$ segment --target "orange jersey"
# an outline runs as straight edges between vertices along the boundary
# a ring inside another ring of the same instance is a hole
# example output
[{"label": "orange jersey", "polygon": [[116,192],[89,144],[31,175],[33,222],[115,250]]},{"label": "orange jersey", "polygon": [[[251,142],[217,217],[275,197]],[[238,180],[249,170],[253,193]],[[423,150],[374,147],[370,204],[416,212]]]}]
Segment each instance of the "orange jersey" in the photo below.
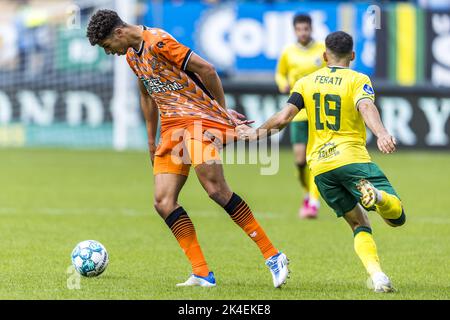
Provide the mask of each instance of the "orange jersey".
[{"label": "orange jersey", "polygon": [[143,83],[148,93],[157,104],[162,120],[167,120],[184,117],[206,119],[235,127],[225,108],[221,107],[204,86],[196,74],[185,69],[192,54],[192,50],[178,42],[169,34],[161,29],[144,27],[143,34],[144,41],[138,53],[131,47],[127,53],[127,61],[133,71]]}]

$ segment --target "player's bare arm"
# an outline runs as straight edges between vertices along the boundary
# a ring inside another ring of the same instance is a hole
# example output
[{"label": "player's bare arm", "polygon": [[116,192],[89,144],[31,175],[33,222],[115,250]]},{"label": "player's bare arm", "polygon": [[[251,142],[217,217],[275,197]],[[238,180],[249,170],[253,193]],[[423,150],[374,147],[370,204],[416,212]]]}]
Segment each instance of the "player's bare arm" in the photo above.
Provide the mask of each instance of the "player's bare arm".
[{"label": "player's bare arm", "polygon": [[245,140],[257,140],[269,136],[275,130],[281,130],[287,126],[292,120],[299,111],[299,109],[295,104],[287,103],[285,107],[281,110],[268,119],[265,123],[258,128],[254,129],[246,125],[239,125],[236,130],[240,139]]},{"label": "player's bare arm", "polygon": [[153,165],[154,156],[156,149],[156,134],[158,123],[158,109],[155,103],[151,97],[147,92],[142,82],[143,81],[138,80],[140,92],[140,103],[143,114],[145,119],[147,131],[148,139],[148,144],[151,160]]},{"label": "player's bare arm", "polygon": [[218,75],[214,66],[199,56],[197,54],[193,53],[188,62],[186,68],[189,71],[196,73],[201,79],[207,90],[212,94],[215,99],[222,107],[226,108],[225,97],[224,92],[221,81]]},{"label": "player's bare arm", "polygon": [[[220,78],[218,75],[214,66],[199,56],[197,54],[193,53],[188,62],[186,69],[197,74],[201,79],[207,90],[212,94],[215,99],[220,105],[226,109],[226,105],[224,92]],[[248,124],[254,122],[254,121],[245,120],[245,116],[232,109],[227,109],[227,111],[233,120],[237,125],[242,124]]]},{"label": "player's bare arm", "polygon": [[380,115],[375,105],[371,99],[363,99],[358,103],[357,107],[363,118],[365,123],[377,138],[377,144],[380,151],[384,153],[393,153],[396,149],[396,141],[394,137],[390,135],[384,126],[381,120]]}]

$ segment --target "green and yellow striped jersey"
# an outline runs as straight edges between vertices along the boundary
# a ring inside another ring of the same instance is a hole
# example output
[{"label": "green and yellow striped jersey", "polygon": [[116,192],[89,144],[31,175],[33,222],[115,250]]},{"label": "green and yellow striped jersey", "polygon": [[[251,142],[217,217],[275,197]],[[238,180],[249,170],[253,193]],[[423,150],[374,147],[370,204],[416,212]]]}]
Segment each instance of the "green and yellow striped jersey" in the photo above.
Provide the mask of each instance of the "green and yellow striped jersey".
[{"label": "green and yellow striped jersey", "polygon": [[[325,50],[325,46],[322,42],[312,41],[307,46],[303,46],[299,43],[291,44],[284,49],[277,65],[275,80],[280,91],[282,91],[288,86],[292,90],[296,81],[309,74],[325,66],[325,62],[323,60],[323,53]],[[303,110],[292,121],[307,121],[306,114]]]},{"label": "green and yellow striped jersey", "polygon": [[357,108],[357,103],[365,97],[374,101],[374,93],[371,82],[368,76],[347,68],[337,67],[325,67],[297,81],[292,91],[302,95],[309,125],[307,151],[307,158],[308,164],[313,174],[317,175],[344,165],[352,163],[362,163],[372,161],[366,148],[366,128],[362,117]]}]

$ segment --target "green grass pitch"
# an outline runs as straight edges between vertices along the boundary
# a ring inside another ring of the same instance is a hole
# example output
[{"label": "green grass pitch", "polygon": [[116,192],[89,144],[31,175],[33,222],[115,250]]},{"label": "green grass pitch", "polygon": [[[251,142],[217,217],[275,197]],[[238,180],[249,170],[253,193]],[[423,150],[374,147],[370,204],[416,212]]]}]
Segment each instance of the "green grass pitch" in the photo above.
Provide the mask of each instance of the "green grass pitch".
[{"label": "green grass pitch", "polygon": [[[173,236],[152,207],[153,180],[149,161],[146,152],[129,152],[2,149],[0,153],[0,174],[2,186],[0,196],[0,299],[386,299],[450,299],[450,273],[450,153],[402,152],[384,156],[372,149],[373,159],[387,175],[402,198],[407,214],[407,224],[400,228],[392,228],[386,225],[376,213],[371,213],[371,220],[383,268],[390,277],[398,291],[392,295],[375,294],[367,288],[364,268],[354,252],[352,234],[344,220],[337,218],[323,202],[319,220],[302,222],[297,216],[301,193],[295,174],[291,153],[287,149],[281,152],[279,174],[272,176],[261,176],[257,165],[227,165],[224,172],[233,190],[247,201],[274,244],[288,255],[292,272],[288,285],[280,289],[273,289],[271,277],[257,248],[218,205],[209,200],[192,172],[179,200],[193,221],[206,258],[217,279],[217,288],[176,288],[175,283],[185,281],[190,272],[190,267]],[[103,243],[109,252],[110,262],[104,274],[97,278],[81,278],[80,289],[68,289],[67,282],[71,251],[78,242],[92,238]]]}]

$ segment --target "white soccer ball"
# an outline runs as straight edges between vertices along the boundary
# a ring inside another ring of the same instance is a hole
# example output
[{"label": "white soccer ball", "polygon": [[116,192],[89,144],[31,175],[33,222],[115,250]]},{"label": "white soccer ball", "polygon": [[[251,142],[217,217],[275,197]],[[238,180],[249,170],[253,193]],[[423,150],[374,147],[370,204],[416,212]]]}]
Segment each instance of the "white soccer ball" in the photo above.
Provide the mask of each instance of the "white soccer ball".
[{"label": "white soccer ball", "polygon": [[91,277],[98,276],[103,273],[107,266],[109,261],[108,254],[105,248],[102,244],[97,241],[93,240],[87,240],[81,242],[76,246],[72,252],[71,257],[72,263],[75,268],[80,275],[87,277]]}]

